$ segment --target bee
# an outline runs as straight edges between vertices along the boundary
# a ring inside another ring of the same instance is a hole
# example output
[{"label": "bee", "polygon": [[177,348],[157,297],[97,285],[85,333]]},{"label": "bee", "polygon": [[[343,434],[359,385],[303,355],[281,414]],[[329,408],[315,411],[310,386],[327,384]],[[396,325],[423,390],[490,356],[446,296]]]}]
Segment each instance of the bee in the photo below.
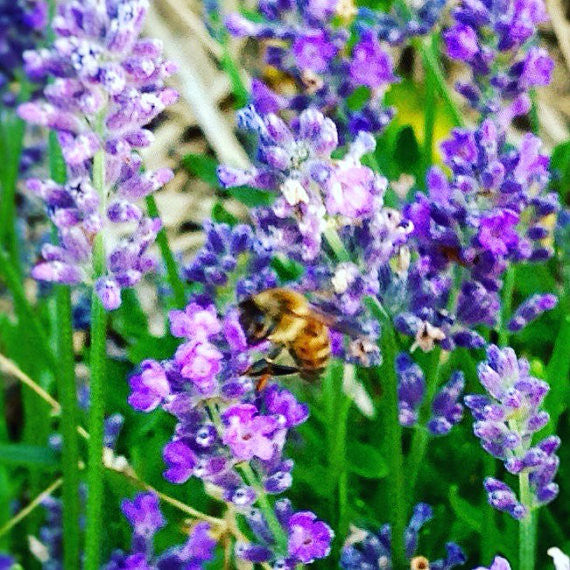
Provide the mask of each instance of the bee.
[{"label": "bee", "polygon": [[[297,373],[305,380],[313,381],[319,378],[325,369],[331,356],[330,328],[334,323],[334,319],[327,316],[311,305],[303,294],[284,288],[272,288],[251,296],[239,303],[239,320],[250,345],[255,345],[267,340],[273,344],[274,348],[269,358],[263,359],[253,364],[248,375],[260,377],[257,390],[261,390],[271,375],[285,375]],[[274,361],[283,350],[287,350],[296,366],[277,365]]]}]

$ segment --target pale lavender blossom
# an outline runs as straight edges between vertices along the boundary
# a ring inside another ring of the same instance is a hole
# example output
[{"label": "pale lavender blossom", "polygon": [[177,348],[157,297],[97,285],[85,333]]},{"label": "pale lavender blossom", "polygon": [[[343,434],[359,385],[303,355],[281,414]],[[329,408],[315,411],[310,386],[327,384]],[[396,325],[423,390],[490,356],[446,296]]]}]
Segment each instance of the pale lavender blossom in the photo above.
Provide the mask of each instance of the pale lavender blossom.
[{"label": "pale lavender blossom", "polygon": [[[51,47],[24,53],[26,71],[32,79],[54,78],[43,90],[44,99],[21,104],[17,111],[23,119],[55,131],[67,166],[68,183],[60,185],[52,181],[29,180],[27,187],[45,201],[49,216],[58,230],[58,244],[43,246],[40,261],[31,273],[36,279],[71,284],[84,283],[93,285],[107,311],[120,306],[122,288],[134,286],[144,274],[155,269],[155,262],[147,252],[160,229],[160,220],[148,218],[135,202],[147,196],[170,180],[173,175],[169,169],[143,172],[137,150],[149,146],[154,138],[146,125],[178,98],[176,92],[165,86],[164,81],[175,69],[174,65],[164,60],[160,41],[139,38],[148,7],[147,0],[113,0],[101,8],[95,0],[84,2],[68,0],[59,4],[53,22],[55,39]],[[94,275],[92,252],[94,237],[98,234],[105,236],[106,275]],[[121,224],[126,230],[126,235],[111,247],[107,237],[109,224]],[[93,188],[96,168],[103,172],[104,179],[97,182],[102,188]],[[95,166],[97,155],[101,164]]]}]

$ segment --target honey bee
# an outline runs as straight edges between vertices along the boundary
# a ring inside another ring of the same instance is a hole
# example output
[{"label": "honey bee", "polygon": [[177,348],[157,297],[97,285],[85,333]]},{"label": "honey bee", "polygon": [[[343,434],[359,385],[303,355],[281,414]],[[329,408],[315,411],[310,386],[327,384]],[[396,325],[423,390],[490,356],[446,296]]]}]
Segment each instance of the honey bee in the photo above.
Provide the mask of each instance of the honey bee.
[{"label": "honey bee", "polygon": [[[258,389],[260,391],[271,375],[284,375],[298,373],[304,380],[317,380],[325,369],[331,354],[331,344],[329,330],[334,323],[334,319],[327,316],[311,305],[303,294],[284,288],[273,288],[261,292],[246,299],[239,303],[239,320],[249,344],[255,345],[267,340],[273,344],[274,349],[269,357],[254,363],[248,372],[250,376],[259,376]],[[277,365],[274,361],[285,348],[297,366]]]}]

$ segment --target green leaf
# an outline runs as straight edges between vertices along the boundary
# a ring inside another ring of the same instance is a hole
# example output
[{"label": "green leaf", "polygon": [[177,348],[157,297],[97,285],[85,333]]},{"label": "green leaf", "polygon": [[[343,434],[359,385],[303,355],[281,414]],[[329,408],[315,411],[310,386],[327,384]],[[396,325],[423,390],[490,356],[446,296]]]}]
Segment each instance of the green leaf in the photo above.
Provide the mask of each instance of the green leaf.
[{"label": "green leaf", "polygon": [[304,268],[301,264],[293,260],[291,260],[282,255],[276,255],[271,262],[271,266],[276,272],[279,278],[279,281],[283,283],[295,281],[303,274]]},{"label": "green leaf", "polygon": [[558,419],[567,407],[570,394],[570,382],[569,378],[570,368],[570,316],[566,316],[562,322],[555,343],[554,349],[546,370],[546,377],[551,388],[545,399],[545,407],[551,417],[549,424],[545,428],[545,435],[549,435],[555,432]]},{"label": "green leaf", "polygon": [[355,111],[360,110],[364,105],[370,98],[371,92],[369,88],[365,86],[358,86],[347,98],[347,105],[350,110]]},{"label": "green leaf", "polygon": [[55,451],[47,447],[43,447],[23,444],[0,444],[0,464],[19,466],[24,466],[38,468],[58,469],[60,463],[59,458]]},{"label": "green leaf", "polygon": [[552,187],[559,192],[564,199],[569,192],[570,186],[570,141],[567,141],[556,146],[552,153],[550,163],[550,169],[553,174]]},{"label": "green leaf", "polygon": [[275,199],[275,195],[271,192],[247,186],[239,186],[227,189],[228,194],[238,201],[249,207],[268,206],[272,204]]},{"label": "green leaf", "polygon": [[348,467],[350,471],[362,477],[370,479],[378,479],[386,477],[388,473],[388,467],[384,459],[377,449],[373,446],[355,441],[351,441],[347,448]]},{"label": "green leaf", "polygon": [[217,223],[226,223],[230,225],[230,226],[234,226],[238,223],[238,219],[229,212],[226,209],[220,202],[216,202],[212,207],[211,216],[212,220]]},{"label": "green leaf", "polygon": [[130,362],[138,364],[143,360],[150,358],[159,360],[171,357],[180,341],[169,335],[162,338],[147,334],[136,340],[128,349],[128,355]]},{"label": "green leaf", "polygon": [[220,187],[217,174],[218,162],[212,157],[190,153],[184,156],[181,161],[182,164],[187,171],[212,186],[218,188]]},{"label": "green leaf", "polygon": [[420,164],[421,155],[419,145],[413,129],[411,126],[404,126],[399,132],[396,139],[394,157],[395,160],[398,164],[403,172],[410,173],[414,173]]},{"label": "green leaf", "polygon": [[461,497],[458,492],[458,486],[452,485],[449,491],[449,502],[455,514],[471,528],[478,533],[481,533],[483,529],[483,518],[481,510],[470,503]]},{"label": "green leaf", "polygon": [[229,50],[226,45],[224,53],[220,63],[230,80],[232,91],[235,98],[235,108],[238,109],[244,107],[247,103],[249,99],[249,93],[243,82],[238,68],[235,63]]}]

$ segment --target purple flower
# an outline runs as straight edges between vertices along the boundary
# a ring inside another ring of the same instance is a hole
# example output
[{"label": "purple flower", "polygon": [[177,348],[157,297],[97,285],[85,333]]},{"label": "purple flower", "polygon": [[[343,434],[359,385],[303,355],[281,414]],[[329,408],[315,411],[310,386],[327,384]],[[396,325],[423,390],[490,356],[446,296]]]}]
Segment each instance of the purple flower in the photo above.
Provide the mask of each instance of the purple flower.
[{"label": "purple flower", "polygon": [[[345,570],[361,570],[365,568],[373,570],[380,570],[391,567],[391,531],[390,526],[386,524],[381,527],[378,532],[374,533],[352,526],[351,531],[345,542],[341,552],[340,566]],[[412,562],[418,545],[419,531],[433,516],[433,512],[430,506],[424,503],[419,503],[414,506],[413,514],[404,533],[406,556]],[[447,554],[446,558],[429,562],[429,568],[436,570],[449,570],[465,562],[466,558],[461,548],[455,543],[449,542],[445,545]]]},{"label": "purple flower", "polygon": [[[118,0],[113,7],[102,11],[93,3],[79,4],[73,0],[58,3],[53,25],[56,38],[50,48],[25,52],[24,57],[26,70],[33,79],[54,78],[43,90],[44,99],[25,103],[18,108],[19,115],[28,122],[48,127],[56,132],[67,168],[68,183],[62,186],[50,181],[29,180],[28,187],[45,201],[48,214],[58,231],[58,244],[43,247],[40,261],[31,273],[36,279],[71,284],[83,282],[92,285],[107,310],[115,310],[121,303],[120,289],[135,286],[144,274],[155,269],[156,263],[147,251],[154,242],[160,227],[160,220],[147,218],[134,202],[145,197],[170,180],[173,173],[168,169],[143,172],[138,149],[149,146],[153,136],[145,127],[168,105],[176,100],[176,92],[164,86],[164,79],[174,72],[174,66],[162,59],[160,43],[139,38],[148,5],[134,0]],[[104,252],[106,270],[103,276],[96,275],[93,267],[92,250],[97,234],[107,235],[111,225],[129,223],[130,227],[124,238],[117,240],[102,239],[104,244],[115,243]],[[104,164],[105,180],[94,190],[96,154]],[[105,195],[105,200],[99,200],[98,192]]]},{"label": "purple flower", "polygon": [[552,294],[535,294],[526,299],[516,310],[509,322],[507,326],[510,331],[515,332],[522,330],[528,324],[537,318],[546,311],[553,309],[557,304],[558,300],[556,296]]},{"label": "purple flower", "polygon": [[378,40],[371,32],[365,32],[354,46],[352,52],[352,57],[349,64],[349,71],[351,80],[355,88],[362,85],[374,89],[398,81],[394,75],[392,59],[387,51],[383,49]]},{"label": "purple flower", "polygon": [[489,478],[485,481],[485,487],[489,495],[489,502],[496,508],[507,512],[515,518],[523,518],[530,509],[553,500],[558,492],[558,487],[553,481],[560,461],[554,454],[559,444],[559,439],[555,437],[547,438],[533,446],[532,442],[533,434],[543,428],[549,420],[549,414],[539,408],[549,389],[548,384],[529,375],[529,363],[523,359],[518,360],[512,348],[500,349],[492,344],[487,350],[487,361],[479,365],[478,372],[481,383],[491,397],[484,395],[470,395],[465,397],[465,403],[470,408],[475,419],[474,432],[487,452],[504,460],[506,469],[515,474],[523,473],[528,476],[532,497],[529,504],[522,504],[507,485],[495,479]]},{"label": "purple flower", "polygon": [[427,425],[429,431],[434,435],[446,435],[452,428],[452,427],[460,422],[463,416],[463,407],[458,400],[462,393],[465,386],[465,381],[462,372],[455,372],[450,379],[435,396],[432,403],[432,416]]},{"label": "purple flower", "polygon": [[186,482],[192,475],[198,461],[197,455],[181,440],[169,442],[164,448],[163,453],[164,460],[168,467],[164,474],[165,479],[172,483],[179,484]]},{"label": "purple flower", "polygon": [[[487,117],[477,129],[454,129],[450,138],[442,144],[444,162],[453,174],[449,178],[436,166],[427,175],[428,195],[418,193],[413,202],[404,206],[404,218],[414,227],[407,244],[419,254],[412,259],[399,288],[405,286],[406,304],[400,303],[395,325],[403,332],[416,337],[415,346],[430,349],[436,341],[449,351],[457,345],[472,348],[482,348],[484,339],[473,329],[474,325],[495,326],[499,312],[502,276],[509,264],[544,259],[552,253],[544,247],[544,240],[549,234],[544,216],[547,211],[553,213],[558,208],[546,192],[548,159],[541,151],[541,141],[536,137],[527,133],[517,147],[508,146],[503,125]],[[457,266],[462,268],[459,296],[451,293]],[[387,289],[386,294],[393,297],[395,291]]]},{"label": "purple flower", "polygon": [[452,11],[455,23],[443,33],[448,55],[452,58],[468,63],[471,73],[470,80],[459,82],[456,87],[469,103],[487,117],[500,112],[509,123],[515,115],[527,113],[528,109],[526,102],[528,89],[534,86],[548,85],[554,64],[545,49],[534,47],[532,39],[537,33],[537,25],[547,20],[547,13],[542,0],[509,0],[500,4],[485,4],[463,0]]},{"label": "purple flower", "polygon": [[212,344],[198,340],[192,340],[179,346],[175,355],[175,361],[180,368],[180,374],[185,378],[189,378],[202,393],[212,393],[215,385],[215,378],[221,369],[221,361],[223,357],[222,353]]},{"label": "purple flower", "polygon": [[[213,560],[214,556],[214,549],[216,545],[216,541],[212,536],[210,526],[207,522],[200,522],[194,526],[188,539],[185,545],[180,548],[175,554],[177,559],[187,564],[186,570],[198,570],[202,568],[204,563]],[[164,565],[164,556],[160,558]]]},{"label": "purple flower", "polygon": [[276,385],[272,385],[264,390],[265,404],[269,412],[282,418],[285,427],[290,428],[301,424],[308,418],[309,412],[307,405],[299,403],[291,392]]},{"label": "purple flower", "polygon": [[134,408],[141,411],[146,412],[152,411],[161,404],[170,392],[170,387],[164,370],[158,362],[151,360],[146,360],[141,363],[141,373],[130,378],[130,386],[132,391],[128,399],[129,404]]},{"label": "purple flower", "polygon": [[[276,196],[272,206],[252,211],[256,226],[256,234],[266,248],[306,263],[313,262],[321,252],[322,236],[329,224],[347,228],[368,224],[367,229],[377,240],[370,244],[371,254],[382,250],[383,257],[389,257],[396,241],[404,241],[408,231],[395,224],[383,207],[383,197],[387,187],[385,179],[361,164],[361,156],[374,150],[375,139],[367,133],[359,133],[342,160],[332,160],[331,155],[338,145],[338,134],[333,122],[314,109],[306,109],[290,126],[274,115],[262,116],[251,106],[238,113],[238,124],[258,136],[258,165],[246,170],[240,170],[225,166],[218,167],[218,176],[222,185],[228,187],[245,184],[274,192]],[[204,260],[213,265],[208,255]]]},{"label": "purple flower", "polygon": [[3,554],[0,554],[0,570],[9,570],[14,566],[15,562],[13,558],[11,556]]},{"label": "purple flower", "polygon": [[135,534],[139,535],[147,539],[152,538],[157,531],[164,526],[165,521],[160,511],[158,497],[152,493],[141,493],[135,497],[132,501],[124,500],[121,505],[121,509],[133,527]]},{"label": "purple flower", "polygon": [[221,325],[218,320],[216,310],[212,304],[204,308],[196,303],[190,303],[184,311],[176,310],[169,312],[171,334],[177,337],[184,337],[195,340],[206,340],[221,331]]},{"label": "purple flower", "polygon": [[1,48],[2,54],[2,61],[0,65],[0,91],[2,91],[2,103],[6,106],[12,106],[16,101],[16,94],[5,88],[10,84],[21,69],[23,62],[23,54],[26,50],[34,48],[41,43],[43,34],[48,20],[48,3],[42,0],[36,1],[25,0],[17,2],[5,1],[0,4],[0,26],[3,31]]},{"label": "purple flower", "polygon": [[223,441],[229,446],[236,458],[243,460],[249,460],[255,457],[265,460],[270,460],[274,453],[276,443],[275,439],[279,424],[275,417],[259,415],[256,407],[250,404],[238,404],[227,409],[222,416],[226,426],[223,435]]},{"label": "purple flower", "polygon": [[325,523],[317,519],[316,515],[308,511],[294,513],[288,521],[288,554],[304,564],[312,563],[316,559],[325,558],[330,553],[330,544],[333,538],[334,534],[331,528]]},{"label": "purple flower", "polygon": [[[242,37],[246,36],[270,43],[265,51],[265,63],[284,72],[294,82],[295,92],[275,92],[258,78],[252,84],[252,101],[260,112],[277,112],[285,109],[299,117],[307,109],[312,108],[327,114],[335,123],[343,140],[350,135],[355,135],[360,131],[381,132],[392,118],[394,110],[385,107],[382,100],[384,88],[397,81],[393,71],[393,62],[383,42],[395,39],[382,34],[372,25],[368,16],[376,12],[353,8],[348,2],[335,5],[332,0],[299,3],[289,2],[278,3],[260,0],[259,9],[266,19],[254,22],[238,14],[232,14],[226,21],[226,26],[231,34]],[[410,35],[422,34],[435,22],[433,6],[441,4],[441,0],[429,0],[414,20],[402,25]],[[373,90],[356,110],[347,102],[352,92],[363,86]],[[348,41],[350,37],[348,26],[338,26],[339,18],[348,21],[356,16],[355,28],[360,36],[353,46]]]},{"label": "purple flower", "polygon": [[371,215],[374,205],[374,197],[378,192],[378,180],[373,171],[363,166],[348,164],[343,160],[327,182],[327,188],[326,205],[328,213],[334,215],[339,214],[352,219],[356,219]]},{"label": "purple flower", "polygon": [[483,567],[481,566],[476,568],[475,570],[511,570],[511,567],[509,563],[506,559],[499,556],[496,556],[493,561],[490,567]]},{"label": "purple flower", "polygon": [[109,562],[104,566],[105,570],[153,570],[159,568],[184,568],[188,570],[198,570],[203,568],[203,564],[213,559],[216,542],[210,532],[210,525],[205,522],[199,522],[193,527],[185,544],[174,546],[159,555],[155,554],[153,542],[155,533],[165,524],[158,502],[158,497],[152,493],[140,493],[131,501],[123,501],[122,510],[133,527],[133,538],[131,552],[127,554],[119,550],[113,553]]},{"label": "purple flower", "polygon": [[[188,281],[202,283],[208,296],[220,302],[229,304],[234,303],[242,298],[277,285],[277,277],[271,266],[272,252],[268,243],[262,243],[261,239],[254,234],[251,227],[243,224],[232,227],[226,224],[217,224],[207,221],[204,226],[207,241],[189,264],[184,267],[183,274]],[[229,283],[235,281],[235,288],[224,287]],[[219,299],[219,293],[224,288],[224,299]],[[237,337],[232,340],[240,342]]]},{"label": "purple flower", "polygon": [[418,409],[423,399],[425,391],[425,381],[423,373],[420,367],[415,363],[411,359],[406,353],[400,353],[396,359],[396,371],[398,376],[399,418],[400,424],[410,427],[416,424],[418,420]]},{"label": "purple flower", "polygon": [[520,217],[514,212],[510,210],[501,210],[496,212],[492,212],[488,215],[480,219],[479,225],[478,240],[481,246],[486,250],[497,255],[506,255],[510,250],[518,245],[519,241],[519,237],[515,229]]},{"label": "purple flower", "polygon": [[337,49],[333,43],[327,38],[326,33],[322,30],[298,36],[294,41],[292,45],[292,50],[297,66],[302,70],[308,69],[317,73],[321,73],[325,71],[329,63],[336,54]]},{"label": "purple flower", "polygon": [[469,26],[462,24],[457,24],[443,33],[448,55],[453,59],[464,61],[470,61],[478,53],[479,49],[476,32]]}]

